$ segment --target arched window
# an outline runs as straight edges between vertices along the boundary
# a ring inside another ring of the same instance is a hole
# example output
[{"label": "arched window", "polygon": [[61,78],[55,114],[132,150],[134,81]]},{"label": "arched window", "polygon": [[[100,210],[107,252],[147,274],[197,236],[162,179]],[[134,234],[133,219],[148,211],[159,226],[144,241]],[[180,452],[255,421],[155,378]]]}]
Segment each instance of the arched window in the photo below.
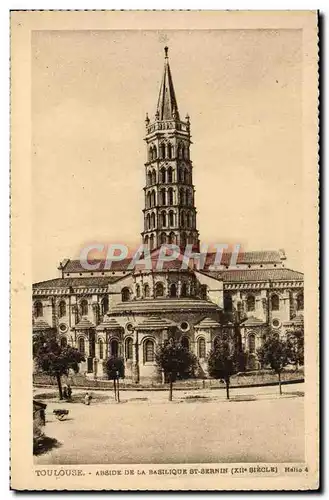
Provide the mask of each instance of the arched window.
[{"label": "arched window", "polygon": [[162,212],[161,215],[161,221],[162,227],[166,227],[167,223],[166,225],[166,212]]},{"label": "arched window", "polygon": [[177,297],[177,288],[176,284],[171,284],[170,289],[170,297]]},{"label": "arched window", "polygon": [[104,344],[102,340],[100,338],[99,343],[99,359],[103,359],[104,355]]},{"label": "arched window", "polygon": [[185,156],[185,147],[186,146],[182,145],[181,150],[181,158],[184,158]]},{"label": "arched window", "polygon": [[181,160],[183,157],[183,148],[182,144],[179,144],[178,149],[178,156]]},{"label": "arched window", "polygon": [[198,348],[197,350],[199,359],[200,358],[205,358],[206,356],[206,343],[204,338],[199,338],[198,341]]},{"label": "arched window", "polygon": [[152,183],[152,174],[150,170],[147,175],[147,181],[148,185],[151,185]]},{"label": "arched window", "polygon": [[181,212],[181,227],[185,227],[185,213],[183,212]]},{"label": "arched window", "polygon": [[173,172],[172,167],[169,167],[167,171],[167,181],[168,183],[172,183],[173,181]]},{"label": "arched window", "polygon": [[145,355],[145,362],[154,362],[154,357],[155,359],[154,352],[154,342],[151,340],[146,340],[144,345]]},{"label": "arched window", "polygon": [[60,341],[60,345],[62,349],[65,349],[67,346],[67,339],[66,337],[62,337]]},{"label": "arched window", "polygon": [[297,296],[297,310],[300,311],[304,310],[304,298],[303,293],[299,293]]},{"label": "arched window", "polygon": [[169,240],[169,244],[175,244],[176,242],[176,236],[174,232],[171,232],[169,235],[168,242]]},{"label": "arched window", "polygon": [[147,208],[150,208],[151,206],[151,194],[149,191],[146,196],[146,204]]},{"label": "arched window", "polygon": [[125,287],[124,289],[123,287],[121,294],[122,298],[122,302],[125,302],[130,300],[130,296],[131,294],[129,288]]},{"label": "arched window", "polygon": [[80,305],[81,311],[81,315],[83,316],[87,316],[88,314],[88,301],[85,299],[81,301]]},{"label": "arched window", "polygon": [[153,151],[153,159],[155,160],[157,157],[157,149],[155,145],[154,144]]},{"label": "arched window", "polygon": [[207,298],[207,285],[201,285],[200,290],[200,294],[202,299],[206,300]]},{"label": "arched window", "polygon": [[149,230],[151,226],[150,225],[150,214],[147,214],[146,221],[146,226],[148,230]]},{"label": "arched window", "polygon": [[152,212],[151,217],[150,227],[153,229],[155,228],[155,214],[153,213]]},{"label": "arched window", "polygon": [[133,339],[129,337],[129,338],[126,339],[125,346],[125,351],[126,359],[129,360],[133,359]]},{"label": "arched window", "polygon": [[254,311],[255,309],[255,297],[253,295],[249,295],[247,298],[247,311]]},{"label": "arched window", "polygon": [[151,146],[149,149],[149,161],[152,161],[153,159],[153,149]]},{"label": "arched window", "polygon": [[188,337],[184,336],[183,336],[181,340],[181,343],[182,347],[188,350],[189,350],[189,341]]},{"label": "arched window", "polygon": [[119,345],[117,340],[116,339],[112,339],[110,343],[110,350],[111,356],[116,357],[118,356]]},{"label": "arched window", "polygon": [[85,355],[85,340],[82,336],[81,338],[80,336],[78,344],[79,352],[83,355]]},{"label": "arched window", "polygon": [[59,304],[59,317],[61,318],[65,316],[66,316],[66,305],[65,301],[61,301]]},{"label": "arched window", "polygon": [[232,298],[231,294],[227,293],[224,292],[224,310],[228,312],[232,312],[233,308],[233,305]]},{"label": "arched window", "polygon": [[152,173],[152,181],[151,179],[152,184],[156,184],[156,172],[153,168]]},{"label": "arched window", "polygon": [[189,159],[189,150],[188,146],[186,147],[185,148],[184,153],[184,157],[185,159]]},{"label": "arched window", "polygon": [[169,226],[174,226],[174,213],[173,211],[169,211]]},{"label": "arched window", "polygon": [[140,286],[138,283],[136,286],[136,297],[139,298],[140,296]]},{"label": "arched window", "polygon": [[151,251],[154,247],[154,237],[153,233],[150,237],[150,249]]},{"label": "arched window", "polygon": [[188,228],[192,227],[191,226],[191,218],[190,213],[187,213],[186,218],[186,223]]},{"label": "arched window", "polygon": [[165,145],[163,142],[160,146],[160,155],[162,159],[165,158]]},{"label": "arched window", "polygon": [[171,159],[172,157],[172,147],[171,143],[168,143],[167,152],[168,150],[168,158]]},{"label": "arched window", "polygon": [[165,183],[166,181],[166,171],[164,167],[162,167],[160,171],[160,181],[161,183]]},{"label": "arched window", "polygon": [[161,244],[165,244],[167,240],[166,235],[166,233],[162,232],[160,236],[160,242]]},{"label": "arched window", "polygon": [[251,333],[248,337],[248,347],[250,355],[255,353],[255,334]]},{"label": "arched window", "polygon": [[181,297],[186,297],[187,295],[187,287],[186,283],[183,283],[181,289]]},{"label": "arched window", "polygon": [[163,297],[164,295],[164,285],[160,282],[158,282],[155,287],[155,297]]},{"label": "arched window", "polygon": [[107,313],[109,309],[109,300],[107,296],[106,296],[102,299],[101,304],[101,314],[103,315]]},{"label": "arched window", "polygon": [[161,189],[160,194],[160,196],[161,204],[164,205],[166,204],[166,193],[165,189]]},{"label": "arched window", "polygon": [[280,308],[280,300],[278,295],[277,294],[273,294],[271,297],[271,309],[274,311],[278,311]]},{"label": "arched window", "polygon": [[180,191],[180,204],[183,205],[185,204],[184,189],[181,188]]},{"label": "arched window", "polygon": [[148,298],[149,296],[150,298],[150,288],[148,284],[146,283],[144,286],[144,297]]},{"label": "arched window", "polygon": [[181,182],[182,180],[182,170],[179,166],[178,171],[178,182]]},{"label": "arched window", "polygon": [[173,188],[169,188],[168,191],[168,205],[173,205],[174,203],[174,193]]},{"label": "arched window", "polygon": [[35,316],[38,317],[42,317],[43,315],[43,304],[40,302],[35,302],[34,309],[35,307]]}]

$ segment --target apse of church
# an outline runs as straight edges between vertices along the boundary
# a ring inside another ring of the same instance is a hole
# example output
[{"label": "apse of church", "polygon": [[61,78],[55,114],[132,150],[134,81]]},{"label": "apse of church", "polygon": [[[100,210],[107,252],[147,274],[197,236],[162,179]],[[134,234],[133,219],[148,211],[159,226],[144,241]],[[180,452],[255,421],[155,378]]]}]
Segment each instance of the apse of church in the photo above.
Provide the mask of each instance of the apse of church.
[{"label": "apse of church", "polygon": [[219,268],[213,270],[214,254],[208,254],[205,267],[198,270],[192,260],[188,266],[182,266],[182,255],[158,268],[157,261],[163,243],[173,243],[183,250],[188,243],[196,254],[199,249],[199,234],[197,230],[192,161],[190,156],[191,136],[189,115],[181,121],[168,56],[169,49],[165,48],[164,70],[154,118],[146,118],[146,157],[142,241],[151,251],[151,269],[138,265],[131,269],[127,259],[113,263],[111,269],[106,269],[106,261],[100,261],[97,271],[86,269],[79,260],[64,259],[59,266],[60,277],[33,284],[33,334],[55,331],[63,348],[69,344],[79,349],[86,359],[80,368],[80,375],[95,378],[104,378],[103,363],[108,356],[121,356],[125,361],[125,377],[135,382],[161,380],[155,361],[156,348],[170,337],[174,337],[197,356],[198,364],[197,377],[207,377],[207,355],[220,338],[240,347],[248,357],[247,369],[258,369],[257,351],[270,329],[284,334],[287,328],[301,327],[303,323],[303,274],[285,267],[285,251],[255,251],[239,253],[237,260],[233,265],[230,253],[224,253]]}]

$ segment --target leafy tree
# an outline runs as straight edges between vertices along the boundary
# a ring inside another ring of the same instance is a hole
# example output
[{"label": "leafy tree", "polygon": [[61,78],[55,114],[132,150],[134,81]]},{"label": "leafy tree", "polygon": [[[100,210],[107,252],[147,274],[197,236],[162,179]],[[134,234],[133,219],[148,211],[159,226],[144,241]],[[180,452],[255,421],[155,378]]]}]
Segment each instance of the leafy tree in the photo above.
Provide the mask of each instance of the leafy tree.
[{"label": "leafy tree", "polygon": [[221,379],[225,381],[226,387],[226,394],[228,400],[229,398],[230,377],[234,374],[238,372],[239,359],[236,355],[234,350],[230,348],[229,344],[226,342],[220,342],[213,348],[212,348],[208,356],[208,372],[210,377],[217,379]]},{"label": "leafy tree", "polygon": [[161,371],[163,370],[166,380],[169,381],[169,401],[172,401],[173,383],[178,379],[185,379],[194,376],[194,372],[197,364],[197,360],[194,354],[191,353],[186,347],[182,346],[180,342],[175,341],[173,338],[168,343],[160,346],[157,351],[155,357],[157,365]]},{"label": "leafy tree", "polygon": [[42,333],[35,335],[33,339],[33,356],[37,367],[42,371],[55,378],[57,382],[59,393],[59,397],[62,401],[63,397],[61,378],[64,375],[68,376],[70,368],[77,374],[79,370],[79,363],[86,360],[77,349],[70,346],[63,348],[60,345],[56,337],[56,334],[52,332],[50,334],[43,332]]},{"label": "leafy tree", "polygon": [[271,333],[265,341],[262,347],[257,351],[259,360],[263,366],[268,366],[278,375],[279,385],[279,389],[280,395],[282,394],[281,379],[281,374],[285,367],[290,364],[295,355],[294,350],[290,341],[286,338],[280,338],[279,334],[275,333]]},{"label": "leafy tree", "polygon": [[296,370],[298,370],[299,365],[304,365],[304,327],[296,327],[287,331],[287,341],[290,343],[292,352],[291,364],[293,364],[296,366]]},{"label": "leafy tree", "polygon": [[110,356],[104,363],[104,367],[107,374],[109,380],[113,380],[113,385],[115,400],[120,403],[119,383],[119,379],[125,377],[124,368],[124,360],[120,357]]}]

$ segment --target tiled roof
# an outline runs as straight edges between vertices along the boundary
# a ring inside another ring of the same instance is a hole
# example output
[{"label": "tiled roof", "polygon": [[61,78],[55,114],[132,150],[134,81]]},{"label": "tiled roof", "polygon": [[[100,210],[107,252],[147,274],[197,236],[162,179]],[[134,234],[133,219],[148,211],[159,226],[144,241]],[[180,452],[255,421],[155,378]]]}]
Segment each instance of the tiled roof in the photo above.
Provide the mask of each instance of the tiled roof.
[{"label": "tiled roof", "polygon": [[304,323],[304,319],[302,315],[299,315],[289,321],[284,323],[285,326],[302,326]]},{"label": "tiled roof", "polygon": [[[130,263],[132,259],[128,258],[120,261],[111,261],[111,265],[110,269],[107,265],[105,268],[106,259],[94,259],[88,260],[88,264],[99,264],[99,268],[93,272],[99,272],[104,270],[113,271],[125,271]],[[66,273],[75,273],[79,272],[84,273],[89,273],[93,271],[86,269],[81,265],[80,259],[77,260],[66,260],[62,269]]]},{"label": "tiled roof", "polygon": [[[167,260],[162,261],[162,270],[180,270],[182,269],[184,254],[179,254],[174,260],[166,261]],[[157,249],[150,253],[151,266],[152,270],[156,271],[158,267],[158,264],[160,249]],[[142,264],[140,265],[136,264],[134,272],[137,273],[145,270],[145,266]],[[185,268],[193,270],[193,260],[189,259]],[[147,264],[147,258],[146,261]]]},{"label": "tiled roof", "polygon": [[146,330],[163,329],[171,327],[176,325],[176,323],[165,318],[163,318],[159,316],[151,316],[146,319],[136,326],[136,329],[141,330]]},{"label": "tiled roof", "polygon": [[88,320],[88,318],[84,317],[83,316],[79,323],[78,323],[71,328],[79,330],[95,328],[95,324]]},{"label": "tiled roof", "polygon": [[112,276],[104,277],[98,276],[100,277],[96,277],[66,278],[57,278],[40,282],[33,284],[33,289],[41,289],[58,288],[81,287],[98,286],[105,287],[109,284],[114,283],[122,279],[122,276]]},{"label": "tiled roof", "polygon": [[304,277],[302,273],[292,270],[284,268],[279,268],[275,269],[248,269],[238,270],[212,271],[199,271],[215,279],[222,280],[225,282],[239,282],[262,281],[286,281],[284,280],[293,281],[303,281]]},{"label": "tiled roof", "polygon": [[215,304],[206,300],[187,298],[182,299],[174,298],[163,299],[146,299],[135,301],[130,301],[124,302],[114,305],[111,310],[111,314],[118,314],[127,312],[138,313],[152,312],[161,313],[165,311],[179,311],[183,312],[192,311],[210,311],[219,310],[219,307]]},{"label": "tiled roof", "polygon": [[200,322],[195,325],[195,328],[216,328],[220,327],[220,324],[216,321],[211,318],[207,317],[203,319]]},{"label": "tiled roof", "polygon": [[261,320],[253,316],[251,316],[245,320],[242,323],[241,321],[241,326],[250,326],[261,325],[265,323]]},{"label": "tiled roof", "polygon": [[106,329],[110,330],[111,329],[116,329],[121,328],[120,324],[117,322],[115,318],[108,318],[108,317],[104,319],[104,321],[99,325],[98,325],[96,329],[98,330],[102,330]]},{"label": "tiled roof", "polygon": [[40,318],[39,318],[37,319],[36,319],[33,325],[33,331],[42,331],[47,330],[52,328],[46,321]]},{"label": "tiled roof", "polygon": [[[236,263],[239,264],[268,264],[272,263],[274,264],[278,264],[282,262],[281,257],[282,254],[278,251],[252,251],[248,252],[239,252]],[[226,266],[230,265],[231,258],[232,254],[231,252],[223,252],[220,264]],[[212,265],[215,260],[216,253],[208,253],[206,260],[206,266]]]}]

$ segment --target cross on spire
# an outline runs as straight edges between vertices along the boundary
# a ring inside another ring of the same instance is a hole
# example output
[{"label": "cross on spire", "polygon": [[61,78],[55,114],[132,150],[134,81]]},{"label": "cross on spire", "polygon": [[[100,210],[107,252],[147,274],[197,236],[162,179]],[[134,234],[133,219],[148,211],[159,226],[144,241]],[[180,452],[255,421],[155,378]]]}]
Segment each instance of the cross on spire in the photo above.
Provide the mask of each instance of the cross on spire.
[{"label": "cross on spire", "polygon": [[164,71],[160,89],[157,107],[156,116],[156,120],[172,120],[173,118],[179,120],[179,115],[177,103],[171,73],[168,56],[168,46],[164,47],[165,55],[165,60]]}]

